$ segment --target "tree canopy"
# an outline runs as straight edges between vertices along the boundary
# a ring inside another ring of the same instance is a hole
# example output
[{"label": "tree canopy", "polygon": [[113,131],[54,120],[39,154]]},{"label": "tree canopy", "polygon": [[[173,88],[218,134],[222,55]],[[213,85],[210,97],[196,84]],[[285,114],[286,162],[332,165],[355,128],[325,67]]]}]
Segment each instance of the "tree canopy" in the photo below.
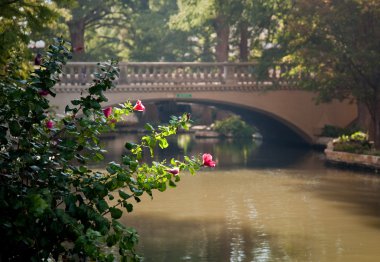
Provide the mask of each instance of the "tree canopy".
[{"label": "tree canopy", "polygon": [[49,31],[54,25],[59,16],[57,11],[59,7],[66,6],[71,0],[57,1],[31,0],[18,1],[12,0],[2,0],[0,4],[0,72],[4,73],[4,65],[14,51],[18,50],[18,55],[22,50],[26,56],[27,52],[27,45],[32,38],[34,38],[34,40],[45,39]]},{"label": "tree canopy", "polygon": [[297,0],[287,15],[282,32],[279,37],[283,54],[282,61],[293,65],[290,75],[303,75],[299,83],[303,86],[318,93],[320,101],[328,101],[332,99],[344,99],[348,98],[355,99],[368,109],[371,119],[373,130],[367,127],[367,131],[371,131],[375,138],[380,143],[380,27],[380,1],[374,1],[346,0],[348,1]]}]

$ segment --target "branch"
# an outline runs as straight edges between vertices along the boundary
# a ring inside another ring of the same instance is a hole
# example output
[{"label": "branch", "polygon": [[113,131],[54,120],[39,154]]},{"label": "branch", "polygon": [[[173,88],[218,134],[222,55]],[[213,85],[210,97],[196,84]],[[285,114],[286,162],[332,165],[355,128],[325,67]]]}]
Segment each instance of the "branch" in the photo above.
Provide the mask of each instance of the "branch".
[{"label": "branch", "polygon": [[[88,14],[84,16],[84,21],[85,26],[89,26],[90,24],[95,22],[103,18],[109,14],[111,13],[109,11],[108,13],[106,9],[101,7],[102,6],[97,6],[97,7],[91,10]],[[102,11],[104,11],[104,14],[102,14]],[[95,13],[96,11],[96,15]]]},{"label": "branch", "polygon": [[13,4],[14,3],[18,2],[22,2],[22,0],[7,0],[9,1],[4,0],[7,1],[2,3],[1,2],[0,7]]}]

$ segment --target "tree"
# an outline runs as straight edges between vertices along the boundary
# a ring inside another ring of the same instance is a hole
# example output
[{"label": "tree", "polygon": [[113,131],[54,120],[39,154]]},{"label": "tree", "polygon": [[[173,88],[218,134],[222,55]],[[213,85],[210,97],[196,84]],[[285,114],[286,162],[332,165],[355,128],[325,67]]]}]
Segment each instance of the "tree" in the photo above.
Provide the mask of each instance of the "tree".
[{"label": "tree", "polygon": [[21,1],[11,0],[2,0],[0,3],[0,60],[0,74],[4,72],[6,64],[12,53],[17,50],[19,54],[24,53],[26,56],[28,52],[27,45],[31,39],[29,39],[39,31],[41,38],[43,32],[47,32],[50,26],[54,24],[58,16],[56,3],[60,6],[66,5],[71,0],[60,1],[28,0]]},{"label": "tree", "polygon": [[168,23],[169,18],[178,11],[176,1],[172,0],[168,1],[152,1],[148,7],[142,10],[137,10],[130,18],[130,22],[124,30],[126,37],[123,42],[128,49],[128,58],[134,61],[196,61],[199,54],[194,48],[191,38],[196,32],[186,32],[174,29],[170,30]]},{"label": "tree", "polygon": [[[255,49],[262,49],[261,43],[269,36],[268,32],[270,32],[273,27],[278,25],[276,14],[281,1],[275,0],[266,1],[262,0],[255,1],[251,0],[233,1],[211,0],[213,1],[199,0],[190,2],[178,0],[179,13],[171,18],[171,23],[172,27],[184,30],[189,30],[195,28],[201,28],[207,26],[211,26],[216,35],[214,44],[215,50],[215,60],[221,62],[227,61],[232,58],[242,61],[246,61],[251,57],[250,53]],[[237,47],[239,53],[238,57],[229,56],[231,52],[230,48],[234,49]]]},{"label": "tree", "polygon": [[[114,29],[121,30],[129,21],[130,16],[132,16],[133,12],[144,10],[148,7],[148,1],[128,0],[75,0],[74,6],[70,10],[72,16],[65,21],[68,27],[69,32],[74,54],[74,59],[79,60],[84,60],[87,58],[86,53],[86,32],[92,29],[91,33],[95,32],[97,37],[103,37],[103,40],[107,38],[104,34],[98,34],[101,33],[107,32],[107,29]],[[120,43],[122,39],[116,37],[109,40],[115,42],[117,39]]]},{"label": "tree", "polygon": [[380,24],[380,1],[345,0],[345,1],[297,0],[284,20],[284,26],[280,40],[282,50],[287,54],[281,60],[293,66],[290,75],[302,76],[300,84],[308,89],[316,91],[319,95],[319,101],[329,101],[333,99],[355,99],[357,103],[369,113],[371,122],[366,128],[375,142],[376,147],[380,148]]},{"label": "tree", "polygon": [[179,0],[178,3],[179,10],[178,14],[172,17],[171,20],[172,27],[188,31],[196,27],[211,26],[216,34],[215,55],[216,61],[223,62],[228,60],[228,47],[230,31],[228,8],[227,8],[230,3],[229,1],[222,1],[216,0],[210,1],[200,0],[191,2]]}]

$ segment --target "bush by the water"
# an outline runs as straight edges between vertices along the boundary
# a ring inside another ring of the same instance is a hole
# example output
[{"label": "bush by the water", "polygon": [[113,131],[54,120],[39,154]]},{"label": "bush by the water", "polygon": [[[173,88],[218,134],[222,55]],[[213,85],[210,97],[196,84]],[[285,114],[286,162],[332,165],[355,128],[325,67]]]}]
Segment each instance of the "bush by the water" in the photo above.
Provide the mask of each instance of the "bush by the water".
[{"label": "bush by the water", "polygon": [[333,141],[334,147],[334,151],[340,151],[352,153],[363,154],[370,154],[373,147],[372,143],[369,141],[368,136],[367,134],[359,131],[349,135],[343,135]]},{"label": "bush by the water", "polygon": [[224,136],[230,136],[238,138],[251,137],[256,132],[255,128],[249,125],[238,116],[232,116],[222,120],[216,121],[213,128],[214,130]]}]

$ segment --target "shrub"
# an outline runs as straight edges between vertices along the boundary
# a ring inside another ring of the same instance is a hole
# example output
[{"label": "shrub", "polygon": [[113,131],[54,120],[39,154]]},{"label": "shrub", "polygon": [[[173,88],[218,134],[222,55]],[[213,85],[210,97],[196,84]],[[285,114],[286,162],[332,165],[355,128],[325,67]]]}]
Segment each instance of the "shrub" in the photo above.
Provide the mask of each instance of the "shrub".
[{"label": "shrub", "polygon": [[338,137],[346,134],[350,134],[349,135],[354,133],[360,131],[358,127],[354,126],[347,128],[343,128],[335,126],[329,125],[325,125],[323,128],[320,136],[329,137]]},{"label": "shrub", "polygon": [[9,64],[7,74],[0,78],[0,171],[0,261],[42,261],[48,258],[59,259],[69,259],[74,257],[99,261],[115,261],[114,257],[106,247],[116,246],[122,261],[136,261],[140,259],[134,250],[139,237],[134,229],[126,227],[118,221],[124,212],[131,212],[135,203],[140,202],[140,197],[144,194],[152,195],[154,190],[165,191],[167,187],[175,187],[180,178],[178,173],[187,170],[192,174],[203,165],[201,158],[190,158],[185,156],[183,161],[176,160],[147,163],[142,162],[143,149],[148,148],[153,156],[156,143],[162,148],[168,147],[166,137],[175,134],[179,128],[188,128],[189,116],[173,117],[168,125],[155,128],[148,124],[145,126],[149,133],[143,137],[140,143],[125,143],[126,152],[122,157],[120,162],[110,162],[103,171],[89,169],[88,162],[102,160],[105,152],[100,146],[99,135],[110,130],[124,114],[144,110],[143,104],[137,103],[135,107],[128,101],[118,107],[102,110],[102,103],[107,101],[104,92],[114,87],[113,81],[119,75],[116,61],[100,64],[92,84],[86,93],[66,106],[65,115],[59,118],[49,113],[50,107],[47,96],[55,96],[54,89],[63,66],[70,57],[69,46],[63,39],[56,39],[56,43],[50,46],[40,68],[35,70],[27,79],[17,78],[17,63]]},{"label": "shrub", "polygon": [[336,151],[340,151],[354,153],[362,154],[367,152],[372,149],[372,145],[368,139],[368,135],[362,132],[358,131],[350,135],[343,135],[333,141],[334,145],[334,150]]},{"label": "shrub", "polygon": [[252,137],[252,135],[255,131],[255,129],[249,125],[238,116],[232,116],[223,120],[217,121],[214,124],[214,125],[213,129],[218,132],[224,136],[243,137]]}]

